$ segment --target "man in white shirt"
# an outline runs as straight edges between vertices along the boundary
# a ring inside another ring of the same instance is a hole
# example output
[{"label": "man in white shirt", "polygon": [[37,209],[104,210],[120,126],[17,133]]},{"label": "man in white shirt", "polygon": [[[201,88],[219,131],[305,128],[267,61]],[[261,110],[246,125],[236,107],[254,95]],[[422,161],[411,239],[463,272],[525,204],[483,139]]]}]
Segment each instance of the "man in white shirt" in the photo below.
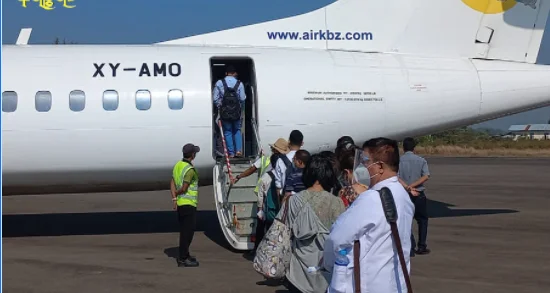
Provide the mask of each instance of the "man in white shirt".
[{"label": "man in white shirt", "polygon": [[289,147],[290,151],[286,155],[287,160],[283,157],[277,161],[274,174],[275,176],[275,183],[277,190],[277,194],[281,200],[282,198],[282,190],[286,181],[287,168],[290,172],[293,159],[296,152],[298,150],[303,146],[303,134],[298,130],[294,130],[290,133],[289,140]]},{"label": "man in white shirt", "polygon": [[[369,292],[400,293],[407,292],[407,287],[397,252],[395,250],[390,226],[386,219],[378,191],[384,187],[389,188],[393,195],[398,217],[397,226],[402,245],[404,257],[408,272],[410,272],[411,226],[414,213],[414,207],[407,192],[398,180],[397,174],[399,166],[399,152],[397,142],[386,138],[377,138],[367,141],[363,146],[363,153],[367,157],[365,165],[370,175],[369,189],[361,194],[345,212],[341,214],[333,226],[324,248],[324,266],[326,270],[333,273],[328,293],[345,292],[354,292],[354,282],[353,278],[354,258],[353,244],[356,239],[360,241],[360,272],[361,292]],[[349,250],[347,257],[350,263],[344,268],[334,265],[336,256],[341,249]],[[399,274],[399,282],[395,280]],[[345,274],[338,274],[342,270]]]}]

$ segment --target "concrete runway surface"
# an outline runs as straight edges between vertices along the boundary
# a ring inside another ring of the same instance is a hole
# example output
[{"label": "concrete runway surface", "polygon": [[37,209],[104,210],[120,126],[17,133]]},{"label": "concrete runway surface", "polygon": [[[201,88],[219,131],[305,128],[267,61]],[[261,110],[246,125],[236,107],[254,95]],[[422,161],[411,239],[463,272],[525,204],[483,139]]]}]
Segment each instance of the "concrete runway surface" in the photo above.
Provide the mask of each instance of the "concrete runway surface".
[{"label": "concrete runway surface", "polygon": [[[17,293],[22,292],[82,292],[287,292],[281,287],[272,287],[262,284],[262,277],[253,270],[251,263],[240,253],[229,250],[221,233],[214,209],[211,186],[201,187],[197,230],[191,249],[201,263],[199,268],[178,268],[173,257],[177,254],[177,220],[167,191],[120,193],[12,196],[3,198],[3,292]],[[450,292],[459,293],[550,292],[550,175],[550,159],[496,159],[428,158],[432,177],[427,186],[430,218],[427,242],[433,253],[412,258],[412,283],[415,292],[430,293]]]}]

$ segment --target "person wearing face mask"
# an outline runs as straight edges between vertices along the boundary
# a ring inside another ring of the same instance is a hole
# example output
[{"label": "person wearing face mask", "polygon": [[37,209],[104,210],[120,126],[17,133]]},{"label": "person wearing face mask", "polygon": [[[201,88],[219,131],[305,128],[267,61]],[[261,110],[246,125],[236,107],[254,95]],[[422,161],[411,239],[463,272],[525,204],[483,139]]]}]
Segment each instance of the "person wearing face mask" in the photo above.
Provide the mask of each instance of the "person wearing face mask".
[{"label": "person wearing face mask", "polygon": [[[340,153],[339,168],[340,166],[340,175],[339,179],[341,183],[342,187],[337,195],[342,199],[346,208],[350,206],[357,197],[358,195],[362,193],[368,189],[369,175],[365,168],[361,168],[367,172],[353,172],[358,169],[355,166],[355,160],[356,154],[355,150],[348,150]],[[366,178],[367,183],[363,184]]]},{"label": "person wearing face mask", "polygon": [[339,196],[342,188],[349,185],[348,181],[342,176],[345,175],[339,165],[339,164],[344,153],[354,150],[359,149],[355,144],[354,140],[349,136],[342,136],[337,140],[336,147],[334,152],[326,152],[331,154],[334,161],[334,165],[338,180],[333,189],[332,192],[334,195]]},{"label": "person wearing face mask", "polygon": [[[334,274],[327,292],[331,293],[340,292],[356,292],[354,286],[354,254],[359,254],[361,292],[382,292],[407,292],[405,278],[398,259],[398,255],[394,248],[394,243],[391,233],[390,226],[386,219],[378,191],[385,187],[389,188],[392,192],[397,212],[397,226],[408,273],[410,273],[411,225],[414,213],[414,205],[410,200],[407,192],[398,180],[397,174],[399,167],[399,149],[396,141],[385,138],[375,138],[366,142],[363,146],[364,164],[370,175],[369,189],[360,194],[344,213],[340,215],[334,224],[326,241],[323,257],[323,267]],[[344,267],[334,265],[336,260],[341,258],[342,252],[347,253],[348,264]],[[355,240],[359,241],[360,247],[359,251],[354,251],[353,247]]]}]

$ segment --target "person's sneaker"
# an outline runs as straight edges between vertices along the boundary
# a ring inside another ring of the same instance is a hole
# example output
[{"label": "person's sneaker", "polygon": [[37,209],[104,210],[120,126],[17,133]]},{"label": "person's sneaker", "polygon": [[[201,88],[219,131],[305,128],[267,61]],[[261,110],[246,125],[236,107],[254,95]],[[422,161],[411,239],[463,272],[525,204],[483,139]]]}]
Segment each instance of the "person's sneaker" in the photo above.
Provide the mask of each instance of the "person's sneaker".
[{"label": "person's sneaker", "polygon": [[178,266],[179,267],[195,267],[199,266],[199,264],[196,259],[190,257],[184,260],[179,259],[177,260]]},{"label": "person's sneaker", "polygon": [[423,249],[418,249],[416,252],[416,254],[423,255],[429,254],[431,251],[430,249],[426,248],[421,248]]}]

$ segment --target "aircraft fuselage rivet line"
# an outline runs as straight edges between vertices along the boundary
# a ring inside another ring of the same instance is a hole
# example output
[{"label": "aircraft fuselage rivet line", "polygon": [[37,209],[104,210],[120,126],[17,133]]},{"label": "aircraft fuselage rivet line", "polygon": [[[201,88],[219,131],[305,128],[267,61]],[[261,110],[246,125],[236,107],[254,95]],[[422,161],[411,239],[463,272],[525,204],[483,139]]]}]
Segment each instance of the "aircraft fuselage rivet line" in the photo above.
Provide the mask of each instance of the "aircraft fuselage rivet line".
[{"label": "aircraft fuselage rivet line", "polygon": [[[157,62],[151,64],[143,63],[139,66],[139,70],[138,77],[142,77],[145,76],[149,77],[154,76],[154,77],[161,76],[165,77],[167,76],[176,77],[180,76],[182,72],[181,65],[178,63],[155,63]],[[122,63],[93,63],[95,70],[92,78],[104,77],[110,73],[111,77],[117,77],[118,71],[121,64]],[[121,69],[125,72],[133,72],[138,71],[138,67],[124,67]],[[109,68],[104,68],[106,64],[108,64]]]}]

